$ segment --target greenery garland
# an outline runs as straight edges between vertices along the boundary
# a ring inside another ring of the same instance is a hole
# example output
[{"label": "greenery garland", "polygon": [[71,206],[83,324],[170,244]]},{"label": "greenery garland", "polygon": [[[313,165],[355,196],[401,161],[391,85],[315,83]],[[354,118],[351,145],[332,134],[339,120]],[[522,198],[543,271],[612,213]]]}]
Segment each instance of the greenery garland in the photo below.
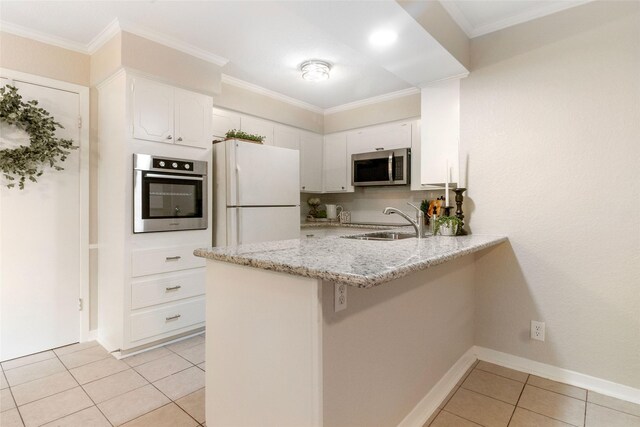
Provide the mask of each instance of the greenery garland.
[{"label": "greenery garland", "polygon": [[17,178],[19,188],[23,190],[26,179],[37,183],[37,178],[43,174],[45,165],[59,171],[64,169],[57,163],[65,161],[71,149],[77,149],[72,140],[54,137],[57,128],[64,128],[45,109],[38,107],[38,100],[32,100],[24,103],[16,87],[8,85],[0,88],[0,122],[15,126],[29,134],[30,145],[9,149],[0,149],[0,168],[5,178],[9,181],[8,188],[14,187]]},{"label": "greenery garland", "polygon": [[239,130],[233,129],[228,131],[225,135],[227,139],[232,139],[236,138],[241,139],[262,143],[266,136],[262,136],[255,134],[249,134],[245,132]]}]

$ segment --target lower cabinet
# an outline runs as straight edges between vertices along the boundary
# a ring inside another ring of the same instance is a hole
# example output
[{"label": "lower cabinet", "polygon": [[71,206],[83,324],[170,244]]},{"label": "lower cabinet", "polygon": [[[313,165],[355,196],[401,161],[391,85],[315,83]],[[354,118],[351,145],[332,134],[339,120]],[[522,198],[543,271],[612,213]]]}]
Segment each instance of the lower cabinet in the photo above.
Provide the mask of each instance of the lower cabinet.
[{"label": "lower cabinet", "polygon": [[191,326],[200,326],[205,320],[205,299],[203,295],[192,300],[186,301],[181,301],[164,306],[136,312],[132,312],[130,320],[130,331],[131,341],[136,341],[161,336],[164,334]]}]

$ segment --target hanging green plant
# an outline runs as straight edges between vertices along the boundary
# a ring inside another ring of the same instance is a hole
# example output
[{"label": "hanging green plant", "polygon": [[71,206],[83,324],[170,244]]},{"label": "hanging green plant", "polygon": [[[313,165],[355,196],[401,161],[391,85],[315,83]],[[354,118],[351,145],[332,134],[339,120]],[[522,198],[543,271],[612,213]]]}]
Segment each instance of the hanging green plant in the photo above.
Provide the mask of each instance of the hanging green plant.
[{"label": "hanging green plant", "polygon": [[11,188],[18,184],[19,189],[24,189],[26,178],[35,183],[44,171],[44,167],[51,167],[58,171],[63,170],[58,162],[64,162],[72,149],[77,149],[72,140],[68,139],[56,138],[55,133],[58,128],[64,128],[45,109],[38,107],[38,100],[24,102],[16,87],[8,85],[0,88],[0,122],[6,123],[25,131],[29,136],[30,144],[13,148],[0,149],[0,169],[8,182],[7,187]]}]

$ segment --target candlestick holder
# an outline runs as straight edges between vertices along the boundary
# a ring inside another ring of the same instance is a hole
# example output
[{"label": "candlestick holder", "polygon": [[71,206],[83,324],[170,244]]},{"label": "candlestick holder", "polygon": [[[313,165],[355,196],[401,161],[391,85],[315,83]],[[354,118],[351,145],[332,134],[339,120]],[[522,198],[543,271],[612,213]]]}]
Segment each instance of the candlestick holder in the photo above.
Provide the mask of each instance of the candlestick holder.
[{"label": "candlestick holder", "polygon": [[466,188],[457,188],[453,190],[455,192],[456,212],[456,216],[461,222],[457,235],[467,235],[468,233],[464,228],[464,215],[462,209],[462,205],[464,197],[463,196],[464,191],[466,191]]}]

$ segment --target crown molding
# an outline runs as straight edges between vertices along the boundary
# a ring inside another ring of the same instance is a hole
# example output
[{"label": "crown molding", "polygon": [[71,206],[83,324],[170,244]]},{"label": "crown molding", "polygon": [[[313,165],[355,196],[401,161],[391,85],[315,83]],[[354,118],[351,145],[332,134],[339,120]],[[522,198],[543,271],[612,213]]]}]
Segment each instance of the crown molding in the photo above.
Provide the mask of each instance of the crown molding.
[{"label": "crown molding", "polygon": [[128,32],[155,42],[182,52],[222,67],[228,63],[228,59],[182,41],[160,33],[146,29],[136,25],[121,21],[118,21],[119,26],[121,31]]},{"label": "crown molding", "polygon": [[222,82],[231,85],[281,101],[316,113],[323,114],[326,110],[311,104],[305,102],[271,90],[222,73]]},{"label": "crown molding", "polygon": [[324,110],[324,115],[333,114],[339,112],[353,109],[368,105],[391,100],[420,93],[420,89],[415,87],[405,89],[361,100],[352,102],[334,107],[328,108]]},{"label": "crown molding", "polygon": [[440,3],[454,20],[468,36],[470,38],[474,38],[539,18],[591,2],[592,0],[578,0],[576,1],[568,1],[549,4],[540,8],[533,9],[501,20],[483,25],[477,26],[472,25],[454,1],[441,1]]},{"label": "crown molding", "polygon": [[90,41],[86,48],[87,48],[88,53],[92,55],[103,46],[107,42],[121,31],[121,27],[117,18],[112,21]]},{"label": "crown molding", "polygon": [[54,36],[9,22],[4,21],[0,21],[0,31],[12,34],[62,48],[85,54],[89,54],[85,45],[81,43],[75,42],[59,37]]}]

